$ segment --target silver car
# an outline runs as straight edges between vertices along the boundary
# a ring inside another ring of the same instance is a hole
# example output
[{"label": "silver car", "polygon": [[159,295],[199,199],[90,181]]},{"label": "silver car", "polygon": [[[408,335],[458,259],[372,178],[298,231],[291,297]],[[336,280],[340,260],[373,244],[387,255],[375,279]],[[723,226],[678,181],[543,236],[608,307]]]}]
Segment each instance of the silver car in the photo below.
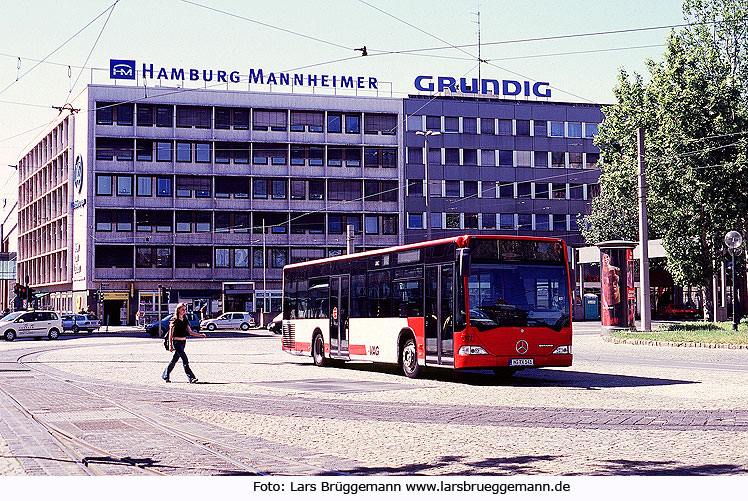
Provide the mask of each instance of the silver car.
[{"label": "silver car", "polygon": [[19,337],[31,337],[39,339],[45,336],[52,340],[57,339],[63,330],[60,316],[56,312],[50,311],[32,311],[20,311],[12,313],[4,317],[0,322],[0,334],[6,341],[12,341]]},{"label": "silver car", "polygon": [[200,329],[206,329],[210,331],[218,329],[231,330],[235,330],[239,329],[244,330],[255,327],[255,321],[252,315],[247,312],[227,312],[215,319],[211,319],[203,320],[200,325]]}]

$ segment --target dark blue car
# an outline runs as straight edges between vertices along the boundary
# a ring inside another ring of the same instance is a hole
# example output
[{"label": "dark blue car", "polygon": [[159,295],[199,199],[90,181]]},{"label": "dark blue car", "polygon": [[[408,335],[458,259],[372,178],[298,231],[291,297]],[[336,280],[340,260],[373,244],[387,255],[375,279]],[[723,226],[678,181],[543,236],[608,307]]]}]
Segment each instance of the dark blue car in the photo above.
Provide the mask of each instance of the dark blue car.
[{"label": "dark blue car", "polygon": [[[200,329],[200,320],[193,312],[187,312],[186,315],[191,329],[197,333]],[[169,328],[169,324],[174,314],[169,314],[160,321],[162,331],[161,338],[168,334]],[[154,337],[159,336],[158,327],[158,323],[154,322],[145,325],[145,330],[149,335]]]}]

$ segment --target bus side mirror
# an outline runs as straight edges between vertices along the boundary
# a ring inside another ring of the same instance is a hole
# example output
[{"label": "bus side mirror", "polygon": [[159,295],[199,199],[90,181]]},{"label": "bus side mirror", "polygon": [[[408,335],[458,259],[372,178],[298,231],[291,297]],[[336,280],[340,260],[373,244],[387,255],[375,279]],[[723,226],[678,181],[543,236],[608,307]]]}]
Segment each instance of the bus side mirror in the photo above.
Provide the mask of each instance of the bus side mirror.
[{"label": "bus side mirror", "polygon": [[471,249],[467,248],[461,248],[457,250],[457,256],[458,272],[459,276],[464,277],[470,276],[471,272]]}]

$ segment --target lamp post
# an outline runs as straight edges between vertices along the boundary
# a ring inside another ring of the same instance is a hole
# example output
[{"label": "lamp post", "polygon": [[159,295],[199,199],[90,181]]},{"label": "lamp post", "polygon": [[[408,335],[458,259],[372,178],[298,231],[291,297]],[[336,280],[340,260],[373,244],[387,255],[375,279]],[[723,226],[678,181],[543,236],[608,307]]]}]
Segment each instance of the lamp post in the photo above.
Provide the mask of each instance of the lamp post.
[{"label": "lamp post", "polygon": [[424,136],[425,162],[424,161],[425,169],[425,179],[426,189],[425,194],[426,216],[426,220],[427,240],[432,240],[431,225],[431,210],[429,200],[430,191],[429,170],[429,156],[428,141],[430,136],[441,135],[439,131],[428,130],[426,131],[415,131],[416,135],[420,135]]},{"label": "lamp post", "polygon": [[732,301],[732,330],[737,331],[738,327],[736,313],[735,288],[735,270],[734,257],[735,251],[742,245],[742,237],[740,233],[736,231],[730,231],[725,236],[724,241],[730,252],[731,256],[731,266],[732,270],[731,274],[732,280],[732,287],[731,291]]}]

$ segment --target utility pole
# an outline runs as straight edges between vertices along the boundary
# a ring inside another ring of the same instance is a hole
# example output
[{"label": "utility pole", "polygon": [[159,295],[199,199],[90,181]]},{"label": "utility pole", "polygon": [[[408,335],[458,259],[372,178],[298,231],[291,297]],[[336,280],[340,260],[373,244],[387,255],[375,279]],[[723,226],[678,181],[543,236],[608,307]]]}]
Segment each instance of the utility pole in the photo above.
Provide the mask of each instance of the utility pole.
[{"label": "utility pole", "polygon": [[641,327],[643,331],[651,331],[651,311],[649,277],[648,248],[648,237],[646,203],[645,164],[644,160],[645,156],[644,133],[643,128],[639,127],[637,130],[638,154],[638,187],[639,209],[640,280],[641,308],[640,314],[641,322]]},{"label": "utility pole", "polygon": [[425,162],[424,161],[425,169],[425,173],[424,173],[426,188],[425,196],[426,216],[426,240],[432,240],[431,219],[431,209],[429,201],[430,195],[429,163],[429,149],[428,145],[430,136],[440,135],[441,131],[426,130],[428,131],[415,131],[416,135],[420,135],[424,136]]},{"label": "utility pole", "polygon": [[346,254],[350,254],[354,253],[355,246],[354,245],[354,226],[349,223],[346,227]]}]

